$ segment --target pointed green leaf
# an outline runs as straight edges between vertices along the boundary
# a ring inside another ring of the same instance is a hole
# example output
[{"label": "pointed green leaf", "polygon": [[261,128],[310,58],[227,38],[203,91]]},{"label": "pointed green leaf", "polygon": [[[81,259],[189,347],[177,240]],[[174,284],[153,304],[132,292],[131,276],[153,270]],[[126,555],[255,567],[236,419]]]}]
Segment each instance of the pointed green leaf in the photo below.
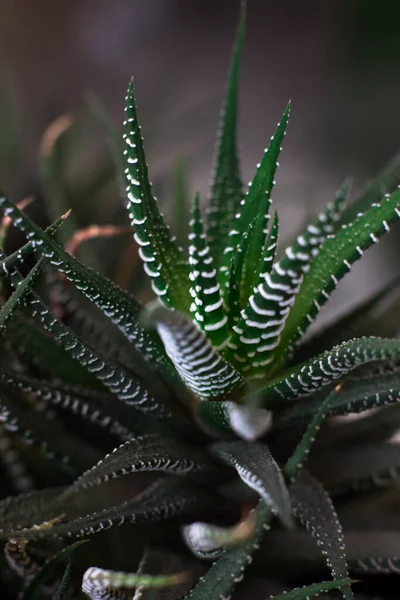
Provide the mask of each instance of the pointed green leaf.
[{"label": "pointed green leaf", "polygon": [[181,443],[177,443],[174,439],[161,436],[157,434],[149,434],[128,441],[116,448],[78,478],[69,488],[68,493],[75,493],[80,490],[100,485],[106,481],[136,472],[147,471],[158,471],[176,475],[182,475],[211,470],[211,464],[203,453]]},{"label": "pointed green leaf", "polygon": [[286,477],[290,479],[294,479],[302,467],[309,454],[318,432],[327,414],[330,403],[334,397],[340,391],[340,387],[338,385],[325,399],[320,405],[311,422],[308,426],[306,431],[291,456],[288,460],[283,470]]},{"label": "pointed green leaf", "polygon": [[40,570],[30,582],[21,596],[21,600],[34,600],[40,592],[41,586],[47,583],[52,576],[59,563],[68,558],[68,564],[63,579],[57,592],[53,597],[53,600],[57,600],[57,598],[62,598],[64,594],[63,589],[66,585],[66,581],[68,581],[71,564],[71,557],[78,547],[87,542],[86,540],[80,540],[64,548],[57,553],[45,562],[43,566]]},{"label": "pointed green leaf", "polygon": [[93,600],[97,600],[104,597],[117,600],[120,596],[117,592],[123,588],[127,589],[139,587],[145,589],[154,589],[175,586],[181,583],[184,579],[184,573],[179,573],[168,575],[150,575],[112,571],[95,567],[91,567],[84,572],[82,587],[82,591]]},{"label": "pointed green leaf", "polygon": [[349,225],[344,225],[333,236],[329,237],[312,263],[309,270],[305,275],[295,301],[287,318],[285,328],[282,333],[279,346],[275,352],[275,357],[282,360],[308,328],[338,282],[350,269],[352,264],[362,256],[363,252],[378,240],[400,216],[400,189],[391,195],[384,198],[380,204],[373,204],[366,213],[358,216],[354,222]]},{"label": "pointed green leaf", "polygon": [[147,360],[151,361],[153,368],[158,366],[166,373],[171,373],[167,363],[149,332],[145,332],[138,324],[138,316],[142,307],[134,298],[110,281],[84,265],[66,252],[48,235],[42,230],[24,213],[14,204],[5,197],[0,197],[0,207],[5,207],[5,212],[22,231],[26,233],[34,247],[41,251],[45,257],[71,280],[82,293],[107,315],[127,338],[143,355]]},{"label": "pointed green leaf", "polygon": [[379,203],[384,195],[393,191],[400,183],[400,154],[396,154],[377,175],[373,180],[369,182],[359,195],[354,199],[344,212],[340,220],[340,224],[349,223],[355,220],[359,213],[367,210],[375,203]]},{"label": "pointed green leaf", "polygon": [[243,441],[216,442],[212,448],[213,453],[226,464],[235,468],[240,478],[260,495],[265,502],[287,527],[292,526],[292,515],[288,491],[281,471],[266,445],[257,442],[250,444]]},{"label": "pointed green leaf", "polygon": [[[374,374],[360,379],[345,379],[345,386],[329,401],[328,416],[340,416],[352,413],[361,413],[368,410],[399,402],[400,398],[400,373],[397,371],[393,373]],[[297,403],[282,415],[276,425],[277,429],[291,427],[295,421],[300,423],[311,418],[320,405],[324,397],[318,393]]]},{"label": "pointed green leaf", "polygon": [[[292,503],[293,513],[315,538],[324,556],[333,578],[338,579],[348,579],[348,574],[342,529],[332,502],[329,496],[320,483],[310,474],[303,470],[298,476],[290,488],[290,496]],[[349,600],[354,598],[350,586],[345,586],[342,591],[344,599]]]},{"label": "pointed green leaf", "polygon": [[359,305],[317,332],[306,342],[295,349],[292,360],[293,364],[303,362],[333,346],[352,338],[368,336],[395,337],[400,325],[399,313],[398,309],[400,300],[400,278],[396,277],[381,289]]},{"label": "pointed green leaf", "polygon": [[[97,510],[82,516],[74,516],[75,508],[71,506],[71,494],[61,494],[58,501],[53,503],[50,510],[46,505],[47,515],[52,516],[66,515],[62,523],[58,523],[47,529],[35,529],[32,522],[29,529],[20,530],[9,526],[0,531],[0,537],[5,538],[13,537],[17,539],[23,538],[29,540],[53,538],[84,537],[95,534],[108,529],[130,523],[155,522],[175,517],[181,517],[200,510],[211,510],[215,505],[216,497],[199,486],[194,487],[192,482],[188,482],[183,478],[169,477],[156,481],[134,497],[101,510]],[[79,512],[82,513],[82,507]]]},{"label": "pointed green leaf", "polygon": [[[269,210],[271,203],[271,195],[275,180],[275,174],[278,164],[278,160],[289,117],[290,107],[289,103],[278,126],[275,134],[271,139],[270,145],[265,151],[263,158],[247,191],[246,195],[240,204],[240,209],[237,214],[231,230],[227,246],[224,251],[223,265],[220,270],[222,291],[226,288],[228,282],[230,263],[241,237],[255,219],[256,219],[251,245],[255,244],[251,251],[251,255],[257,254],[258,245],[258,257],[264,248],[269,219]],[[256,218],[261,214],[265,218]]]},{"label": "pointed green leaf", "polygon": [[200,578],[198,582],[183,600],[208,600],[211,598],[229,598],[237,583],[243,579],[245,570],[252,561],[253,554],[258,550],[266,529],[268,529],[272,514],[269,507],[265,504],[263,500],[260,500],[256,508],[257,515],[255,528],[253,533],[247,541],[242,544],[239,548],[226,550],[222,554],[210,568],[205,575]]},{"label": "pointed green leaf", "polygon": [[43,402],[47,405],[52,404],[79,416],[103,428],[109,429],[110,433],[125,441],[131,438],[138,429],[138,415],[130,415],[124,404],[118,402],[114,395],[75,387],[69,387],[59,382],[55,384],[45,382],[0,370],[0,389],[12,388],[35,394],[35,399]]},{"label": "pointed green leaf", "polygon": [[400,340],[366,337],[345,342],[301,365],[295,367],[278,378],[263,390],[263,403],[267,409],[278,403],[298,399],[329,385],[337,379],[342,377],[357,367],[373,361],[395,359],[400,359]]},{"label": "pointed green leaf", "polygon": [[229,401],[208,401],[199,403],[196,407],[196,416],[201,427],[209,434],[218,437],[230,437],[233,432],[242,438],[248,441],[254,441],[264,435],[271,426],[272,420],[272,416],[271,412],[254,406],[242,405]]},{"label": "pointed green leaf", "polygon": [[153,195],[149,179],[143,144],[137,117],[133,80],[128,87],[126,115],[126,167],[128,207],[132,224],[135,229],[135,239],[140,248],[140,255],[144,264],[145,271],[151,280],[153,289],[165,305],[187,313],[190,306],[189,283],[189,270],[186,262],[159,210],[157,202]]},{"label": "pointed green leaf", "polygon": [[206,400],[218,397],[222,399],[244,384],[244,381],[240,374],[215,351],[205,336],[196,325],[182,314],[159,307],[152,312],[151,317],[155,322],[157,330],[163,342],[167,353],[180,376],[188,388],[201,400]]},{"label": "pointed green leaf", "polygon": [[239,79],[240,64],[244,43],[246,10],[243,2],[235,41],[225,100],[221,113],[219,136],[217,147],[212,188],[209,203],[207,234],[215,266],[218,272],[221,266],[231,230],[243,195],[236,139],[237,135]]},{"label": "pointed green leaf", "polygon": [[286,250],[285,255],[279,262],[274,264],[271,271],[266,275],[249,299],[249,303],[242,313],[240,321],[234,328],[235,333],[228,343],[225,356],[234,366],[246,374],[246,378],[255,377],[261,378],[265,377],[274,358],[274,352],[279,343],[280,337],[291,307],[295,300],[305,273],[309,268],[311,260],[319,251],[321,245],[332,231],[341,211],[347,192],[347,188],[343,188],[336,196],[335,201],[329,204],[327,210],[319,215],[314,224],[309,225],[304,233],[298,237],[295,243]]},{"label": "pointed green leaf", "polygon": [[0,334],[4,333],[6,329],[6,325],[29,293],[30,293],[43,265],[43,259],[41,259],[31,270],[27,277],[21,278],[17,287],[10,297],[0,309]]},{"label": "pointed green leaf", "polygon": [[339,589],[345,586],[349,586],[353,581],[349,579],[342,579],[340,580],[335,580],[316,583],[291,590],[274,596],[270,596],[267,600],[308,600],[321,594],[332,590]]},{"label": "pointed green leaf", "polygon": [[216,349],[220,350],[225,346],[228,336],[227,317],[224,310],[220,289],[215,270],[204,230],[199,203],[199,196],[195,195],[190,226],[189,264],[191,268],[190,276],[191,284],[190,293],[193,299],[190,309],[199,328],[203,330],[208,338]]}]

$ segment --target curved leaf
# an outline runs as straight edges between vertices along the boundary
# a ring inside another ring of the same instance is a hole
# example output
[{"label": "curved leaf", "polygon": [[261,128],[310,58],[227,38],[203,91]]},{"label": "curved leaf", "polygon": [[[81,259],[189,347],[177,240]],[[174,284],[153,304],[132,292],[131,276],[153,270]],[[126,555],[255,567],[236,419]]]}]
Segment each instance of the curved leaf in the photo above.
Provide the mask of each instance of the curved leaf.
[{"label": "curved leaf", "polygon": [[296,400],[313,392],[329,385],[338,378],[342,377],[354,369],[369,362],[381,360],[400,359],[400,340],[374,338],[370,337],[351,340],[340,345],[309,361],[305,364],[293,368],[290,373],[279,377],[274,383],[263,389],[263,402],[268,409],[277,403],[292,400]]},{"label": "curved leaf", "polygon": [[155,434],[149,434],[126,442],[118,447],[79,477],[68,489],[68,493],[75,493],[80,490],[99,485],[105,482],[134,472],[147,471],[159,471],[175,475],[183,475],[211,469],[211,464],[203,453],[172,439]]},{"label": "curved leaf", "polygon": [[358,216],[355,221],[348,225],[344,224],[334,235],[329,237],[313,261],[308,272],[304,276],[299,292],[287,318],[285,328],[282,333],[279,345],[274,354],[276,360],[282,361],[305,332],[329,297],[330,292],[335,288],[338,282],[350,269],[352,264],[360,258],[365,250],[375,243],[384,234],[389,230],[389,226],[400,217],[400,189],[389,196],[385,196],[380,204],[373,204],[367,212]]},{"label": "curved leaf", "polygon": [[238,388],[244,385],[244,381],[240,374],[215,351],[201,330],[191,321],[182,314],[158,307],[151,314],[151,319],[155,321],[157,330],[164,344],[166,352],[170,358],[181,378],[189,389],[201,400],[207,400],[218,397],[222,399]]},{"label": "curved leaf", "polygon": [[347,192],[345,187],[336,196],[335,201],[329,204],[325,212],[320,214],[314,223],[308,226],[305,232],[299,236],[293,245],[286,249],[284,257],[272,267],[250,297],[249,302],[242,314],[239,322],[234,328],[235,332],[231,339],[225,352],[225,356],[236,368],[245,373],[247,378],[253,377],[262,378],[266,376],[271,369],[270,365],[274,361],[275,352],[291,308],[299,291],[304,275],[310,267],[310,263],[318,253],[322,244],[332,232],[340,214]]},{"label": "curved leaf", "polygon": [[217,442],[212,447],[212,452],[225,463],[235,468],[241,479],[250,487],[256,491],[270,508],[273,513],[277,515],[288,528],[293,525],[289,496],[282,473],[266,445],[259,443],[249,443],[242,441],[230,441],[228,442]]},{"label": "curved leaf", "polygon": [[203,330],[208,338],[216,349],[220,350],[225,346],[228,336],[227,318],[223,305],[220,289],[205,233],[201,216],[198,195],[195,196],[190,225],[189,263],[191,268],[190,279],[192,283],[190,293],[193,299],[190,309],[199,328]]},{"label": "curved leaf", "polygon": [[127,93],[126,124],[126,168],[128,207],[132,224],[135,229],[135,239],[140,248],[139,252],[143,262],[146,273],[151,279],[154,292],[158,295],[165,305],[187,313],[190,306],[189,283],[189,269],[185,260],[159,210],[157,202],[153,195],[149,179],[141,134],[137,116],[133,81],[131,81]]},{"label": "curved leaf", "polygon": [[237,131],[239,74],[245,31],[246,7],[242,2],[242,8],[234,46],[225,99],[221,114],[212,187],[209,202],[207,236],[209,240],[211,253],[214,259],[215,268],[218,272],[224,257],[224,251],[228,243],[229,236],[235,220],[235,216],[239,208],[242,197],[242,184],[240,175],[238,154],[236,141]]},{"label": "curved leaf", "polygon": [[255,528],[253,533],[248,540],[236,549],[225,550],[222,554],[210,568],[204,576],[200,578],[198,582],[189,593],[184,600],[208,600],[213,597],[220,598],[228,598],[237,584],[243,579],[245,570],[252,561],[253,554],[258,550],[266,529],[268,529],[272,514],[269,507],[260,499],[256,511],[257,515]]},{"label": "curved leaf", "polygon": [[[327,493],[319,482],[306,471],[302,471],[290,487],[290,495],[292,503],[293,513],[312,534],[315,538],[335,579],[348,579],[348,574],[342,529],[332,502]],[[347,600],[354,599],[350,586],[344,586],[343,591],[343,597]]]},{"label": "curved leaf", "polygon": [[274,596],[270,596],[268,600],[310,600],[310,598],[314,597],[326,592],[337,589],[340,589],[345,586],[349,586],[353,581],[349,579],[343,579],[341,580],[335,580],[316,583],[298,588]]}]

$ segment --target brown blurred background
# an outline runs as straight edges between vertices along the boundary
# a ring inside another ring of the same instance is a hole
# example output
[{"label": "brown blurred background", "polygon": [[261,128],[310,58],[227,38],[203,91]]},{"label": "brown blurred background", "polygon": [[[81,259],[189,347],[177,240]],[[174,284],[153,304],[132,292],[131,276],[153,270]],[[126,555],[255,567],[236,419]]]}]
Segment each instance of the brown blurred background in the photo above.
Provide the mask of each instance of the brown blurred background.
[{"label": "brown blurred background", "polygon": [[[160,201],[168,203],[172,175],[178,156],[188,157],[192,187],[206,194],[214,146],[214,138],[240,2],[229,0],[72,0],[67,2],[44,0],[0,0],[0,110],[2,99],[18,108],[22,151],[14,163],[5,156],[12,154],[12,128],[6,111],[0,111],[0,146],[3,158],[0,185],[16,199],[34,189],[38,181],[37,147],[44,128],[65,110],[85,115],[89,89],[101,99],[118,129],[122,121],[125,91],[131,74],[135,76],[138,105],[153,180],[161,192]],[[297,229],[305,216],[329,200],[346,175],[354,174],[356,188],[379,169],[400,147],[400,78],[399,74],[400,54],[400,1],[331,0],[270,0],[248,0],[248,27],[242,74],[240,133],[244,175],[247,182],[288,100],[292,98],[292,115],[274,195],[280,210],[284,236]],[[335,299],[337,305],[378,285],[378,278],[389,277],[397,265],[383,253],[373,250],[364,266],[357,267],[352,287],[342,287]],[[91,127],[82,143],[82,165],[97,161],[106,147],[104,130]],[[121,205],[118,193],[109,193],[108,202]]]}]

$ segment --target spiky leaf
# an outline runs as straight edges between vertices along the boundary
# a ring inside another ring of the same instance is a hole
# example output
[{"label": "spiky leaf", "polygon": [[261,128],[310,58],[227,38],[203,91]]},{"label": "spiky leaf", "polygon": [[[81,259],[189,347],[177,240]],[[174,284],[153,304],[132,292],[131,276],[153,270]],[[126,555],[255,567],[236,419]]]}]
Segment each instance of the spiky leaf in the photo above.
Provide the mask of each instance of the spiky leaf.
[{"label": "spiky leaf", "polygon": [[213,258],[208,245],[201,215],[198,195],[195,196],[190,225],[189,263],[191,268],[190,277],[192,283],[190,293],[193,299],[191,306],[191,311],[197,324],[203,331],[216,349],[221,350],[225,345],[228,337],[227,316],[226,316],[213,262]]},{"label": "spiky leaf", "polygon": [[213,453],[224,462],[235,469],[242,480],[259,494],[274,514],[278,515],[282,522],[289,528],[292,524],[292,515],[288,493],[282,473],[276,462],[265,444],[255,443],[250,444],[243,441],[217,442],[213,447]]},{"label": "spiky leaf", "polygon": [[241,14],[234,47],[231,66],[225,100],[221,113],[220,125],[212,188],[209,203],[207,234],[216,269],[219,270],[222,262],[225,249],[228,244],[228,240],[242,197],[242,184],[240,174],[236,139],[237,133],[239,72],[245,31],[245,6],[243,2]]},{"label": "spiky leaf", "polygon": [[[319,482],[310,474],[303,470],[297,477],[290,489],[290,494],[293,512],[303,525],[307,527],[315,538],[335,579],[348,579],[348,574],[342,529],[332,502],[327,493]],[[343,595],[346,600],[353,599],[353,594],[349,585],[343,588]]]},{"label": "spiky leaf", "polygon": [[155,321],[157,330],[163,342],[167,353],[181,377],[189,389],[201,400],[207,400],[217,397],[221,399],[244,385],[244,381],[238,372],[217,353],[199,328],[182,314],[164,309],[160,307],[155,309],[151,314],[151,319]]},{"label": "spiky leaf", "polygon": [[188,313],[190,305],[189,284],[189,270],[186,262],[159,210],[157,202],[153,195],[149,179],[144,149],[137,116],[133,80],[128,87],[126,115],[126,167],[128,207],[132,224],[135,228],[135,239],[140,248],[140,255],[144,263],[145,270],[151,280],[154,291],[166,305]]}]

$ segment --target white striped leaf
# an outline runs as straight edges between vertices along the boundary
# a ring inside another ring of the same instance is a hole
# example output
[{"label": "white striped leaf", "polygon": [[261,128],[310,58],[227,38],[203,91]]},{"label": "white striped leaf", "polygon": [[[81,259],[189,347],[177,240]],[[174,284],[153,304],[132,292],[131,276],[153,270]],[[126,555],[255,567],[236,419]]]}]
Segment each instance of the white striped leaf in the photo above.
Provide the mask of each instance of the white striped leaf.
[{"label": "white striped leaf", "polygon": [[[331,499],[320,483],[310,474],[303,469],[289,489],[293,513],[315,538],[319,546],[334,579],[348,579],[348,573],[343,535],[341,526]],[[347,600],[355,598],[349,585],[342,588],[343,597]]]},{"label": "white striped leaf", "polygon": [[365,250],[378,241],[380,237],[389,231],[390,225],[400,217],[400,189],[389,196],[385,196],[379,204],[373,204],[367,212],[358,216],[355,221],[348,225],[344,224],[335,234],[329,237],[311,264],[302,282],[301,288],[297,295],[286,321],[285,328],[281,336],[279,346],[275,351],[273,357],[277,365],[282,362],[311,324],[340,279],[350,270],[352,264],[360,258]]},{"label": "white striped leaf", "polygon": [[222,554],[226,549],[235,547],[246,541],[252,535],[255,525],[255,516],[254,511],[250,511],[237,523],[231,526],[223,526],[202,522],[195,522],[182,526],[182,532],[184,540],[193,553],[198,557],[204,559],[214,559]]},{"label": "white striped leaf", "polygon": [[204,230],[200,209],[198,195],[195,195],[190,225],[189,242],[189,264],[191,269],[190,276],[191,284],[190,293],[193,300],[190,309],[198,326],[202,329],[215,348],[220,351],[225,345],[228,337],[227,317],[225,313],[219,285],[217,281],[216,272]]},{"label": "white striped leaf", "polygon": [[114,395],[89,389],[67,386],[59,382],[55,384],[0,370],[0,388],[6,390],[13,388],[34,394],[36,400],[59,407],[83,418],[98,426],[109,430],[111,434],[125,441],[133,437],[134,433],[138,431],[143,422],[140,418],[141,414],[129,407],[128,410],[124,404],[118,402]]},{"label": "white striped leaf", "polygon": [[[21,529],[5,522],[3,527],[3,520],[0,514],[0,538],[5,539],[11,537],[18,539],[23,538],[29,540],[56,538],[86,537],[108,529],[130,523],[155,522],[177,517],[183,517],[200,510],[211,510],[215,505],[215,495],[211,495],[205,490],[188,482],[183,478],[168,477],[157,481],[132,498],[114,505],[82,515],[82,508],[78,512],[71,502],[71,495],[62,493],[51,505],[46,506],[46,518],[53,516],[66,515],[63,522],[56,524],[51,529],[39,530],[34,528],[35,521],[24,526],[28,529]],[[83,510],[88,510],[87,504]]]},{"label": "white striped leaf", "polygon": [[335,580],[316,583],[298,588],[269,597],[268,600],[309,600],[323,593],[331,591],[331,590],[340,589],[345,586],[349,586],[353,581],[349,579],[335,579]]},{"label": "white striped leaf", "polygon": [[224,258],[224,253],[235,218],[243,196],[236,139],[237,135],[239,72],[245,32],[245,23],[246,11],[245,4],[242,3],[241,14],[233,50],[232,60],[224,103],[221,113],[212,187],[210,195],[207,224],[207,235],[215,267],[218,271]]},{"label": "white striped leaf", "polygon": [[74,282],[79,291],[97,306],[120,330],[127,338],[155,368],[159,368],[165,372],[170,373],[164,357],[149,332],[143,331],[138,322],[138,315],[142,308],[136,300],[126,292],[122,290],[111,281],[103,277],[71,256],[14,204],[5,197],[0,197],[0,207],[4,207],[5,213],[12,219],[14,224],[24,232],[30,240],[34,248],[38,249],[57,269],[64,273],[70,281]]},{"label": "white striped leaf", "polygon": [[236,441],[218,442],[212,446],[213,453],[226,464],[234,468],[242,480],[259,494],[264,501],[287,527],[291,527],[293,523],[288,491],[281,471],[266,445],[256,442],[252,443]]},{"label": "white striped leaf", "polygon": [[[376,374],[359,379],[345,378],[343,388],[329,401],[328,416],[343,416],[352,413],[360,413],[372,409],[400,402],[400,372],[396,371],[392,373]],[[310,398],[306,398],[290,407],[275,423],[276,430],[294,426],[295,423],[301,423],[312,418],[324,398],[320,392]]]},{"label": "white striped leaf", "polygon": [[40,272],[43,265],[43,259],[40,259],[25,278],[21,277],[19,280],[15,290],[12,294],[0,309],[0,335],[4,333],[6,329],[6,325],[13,316],[16,311],[24,301],[27,295],[29,295]]},{"label": "white striped leaf", "polygon": [[400,359],[400,340],[384,339],[371,337],[351,340],[343,343],[305,363],[295,367],[288,373],[282,375],[263,390],[263,402],[268,409],[277,403],[298,399],[329,385],[337,379],[342,377],[354,369],[372,361],[395,359]]},{"label": "white striped leaf", "polygon": [[135,239],[140,249],[139,253],[144,264],[145,271],[151,280],[153,289],[165,305],[188,313],[190,305],[189,283],[189,269],[181,251],[178,247],[160,211],[149,181],[147,165],[137,115],[133,81],[131,81],[127,93],[126,119],[125,123],[126,129],[125,139],[126,143],[126,168],[128,208],[132,224],[135,229]]},{"label": "white striped leaf", "polygon": [[245,570],[251,563],[254,553],[258,550],[265,533],[269,526],[272,517],[272,513],[269,507],[265,504],[263,500],[259,500],[256,511],[256,522],[254,531],[247,541],[237,548],[225,550],[209,569],[205,575],[201,577],[191,591],[185,596],[184,600],[210,600],[210,598],[229,598],[237,584],[243,579]]},{"label": "white striped leaf", "polygon": [[279,155],[289,116],[290,108],[290,103],[286,109],[268,148],[266,149],[261,163],[257,166],[257,170],[245,196],[241,203],[229,236],[228,244],[224,250],[223,264],[220,269],[220,280],[222,291],[226,289],[229,279],[230,263],[242,236],[256,217],[261,214],[264,218],[257,219],[254,234],[249,243],[255,245],[250,254],[261,253],[265,243],[269,220],[269,210],[271,203],[271,195],[275,180],[275,173],[277,168]]},{"label": "white striped leaf", "polygon": [[212,467],[210,462],[203,453],[181,443],[176,442],[173,438],[164,437],[157,434],[149,434],[128,441],[116,448],[83,474],[70,486],[68,493],[75,493],[80,490],[100,485],[105,482],[131,473],[145,471],[158,471],[176,475],[183,475],[205,471],[211,471]]},{"label": "white striped leaf", "polygon": [[208,401],[199,403],[196,408],[196,417],[201,427],[209,434],[216,437],[222,437],[231,436],[233,432],[243,439],[252,442],[263,436],[271,427],[272,423],[272,412],[254,406],[237,404],[231,401]]},{"label": "white striped leaf", "polygon": [[216,352],[201,330],[183,314],[158,307],[152,312],[151,317],[164,344],[167,353],[184,383],[199,399],[205,400],[218,398],[222,399],[231,394],[245,383],[240,374]]},{"label": "white striped leaf", "polygon": [[[82,590],[91,600],[103,600],[106,598],[110,600],[119,600],[125,597],[132,598],[132,588],[136,588],[149,589],[153,590],[161,588],[172,587],[176,586],[184,581],[184,573],[179,573],[167,575],[151,575],[113,571],[96,567],[89,567],[83,575]],[[129,594],[128,590],[131,590]]]},{"label": "white striped leaf", "polygon": [[239,322],[234,328],[235,333],[228,343],[225,356],[234,366],[246,374],[246,378],[256,377],[261,378],[265,377],[274,358],[274,352],[279,343],[281,333],[284,328],[291,308],[300,289],[304,274],[309,269],[311,260],[318,252],[321,245],[332,232],[334,228],[334,223],[338,220],[347,192],[347,188],[342,188],[325,212],[320,214],[314,224],[308,226],[305,232],[299,236],[294,244],[286,249],[285,256],[272,267],[250,297],[249,302],[242,314]]}]

